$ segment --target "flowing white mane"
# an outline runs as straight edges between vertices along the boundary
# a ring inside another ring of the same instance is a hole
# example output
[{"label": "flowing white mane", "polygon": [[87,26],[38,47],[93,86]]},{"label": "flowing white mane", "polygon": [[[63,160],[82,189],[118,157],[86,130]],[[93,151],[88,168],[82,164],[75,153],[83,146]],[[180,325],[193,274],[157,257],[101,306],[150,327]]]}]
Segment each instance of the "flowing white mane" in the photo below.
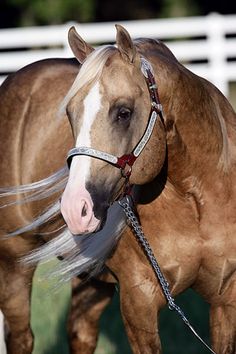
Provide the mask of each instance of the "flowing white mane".
[{"label": "flowing white mane", "polygon": [[[72,235],[65,224],[59,229],[49,232],[54,238],[42,246],[34,250],[23,258],[24,264],[36,264],[39,262],[46,262],[56,256],[63,257],[63,260],[52,269],[49,274],[61,277],[61,282],[66,281],[75,275],[78,275],[85,272],[92,274],[99,272],[104,263],[116,245],[122,233],[127,226],[125,214],[119,204],[116,201],[109,209],[106,223],[101,231],[95,233],[83,235]],[[23,198],[14,202],[6,203],[2,203],[0,207],[4,208],[9,207],[14,204],[22,204],[31,202],[37,200],[41,200],[61,191],[63,191],[68,177],[68,170],[66,166],[65,167],[49,177],[36,183],[25,185],[18,187],[0,188],[0,199],[11,196],[23,195]],[[45,210],[30,223],[16,230],[14,230],[6,237],[14,237],[26,233],[32,233],[27,237],[33,237],[40,232],[40,226],[52,222],[55,217],[60,216],[60,201],[56,200],[49,208]],[[45,235],[49,235],[46,231]]]}]

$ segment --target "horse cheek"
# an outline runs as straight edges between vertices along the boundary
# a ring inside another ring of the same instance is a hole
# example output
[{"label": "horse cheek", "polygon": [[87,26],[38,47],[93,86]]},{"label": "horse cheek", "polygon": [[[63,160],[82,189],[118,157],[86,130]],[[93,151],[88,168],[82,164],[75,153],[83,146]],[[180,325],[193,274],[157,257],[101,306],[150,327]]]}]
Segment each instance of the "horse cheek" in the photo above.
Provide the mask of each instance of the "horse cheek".
[{"label": "horse cheek", "polygon": [[137,159],[134,165],[132,173],[130,179],[131,184],[145,184],[151,182],[160,172],[164,164],[166,156],[166,135],[163,128],[160,124],[154,131],[158,134],[153,134],[148,143],[141,154]]}]

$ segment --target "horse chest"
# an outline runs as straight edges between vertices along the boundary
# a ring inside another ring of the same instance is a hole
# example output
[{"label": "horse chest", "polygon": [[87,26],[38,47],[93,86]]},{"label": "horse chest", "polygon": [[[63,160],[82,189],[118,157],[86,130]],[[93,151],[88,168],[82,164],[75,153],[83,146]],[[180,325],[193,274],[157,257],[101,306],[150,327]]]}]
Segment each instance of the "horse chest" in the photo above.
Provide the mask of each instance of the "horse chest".
[{"label": "horse chest", "polygon": [[153,251],[160,265],[172,288],[172,293],[176,294],[182,291],[194,283],[199,267],[201,259],[201,240],[199,239],[195,225],[190,223],[191,227],[181,227],[178,218],[163,218],[163,213],[158,220],[155,218],[146,218],[142,224],[144,229],[144,233],[147,235]]},{"label": "horse chest", "polygon": [[[201,294],[207,297],[211,297],[216,294],[221,294],[225,291],[235,275],[236,265],[236,243],[234,235],[234,225],[227,219],[217,217],[217,213],[211,216],[207,212],[202,220],[197,219],[195,211],[190,202],[178,200],[173,204],[173,197],[170,202],[165,199],[165,204],[161,205],[160,201],[152,203],[152,205],[141,209],[140,213],[145,233],[148,236],[155,254],[171,286],[174,293],[178,293],[188,287],[194,284]],[[154,217],[154,209],[156,214],[158,218]]]}]

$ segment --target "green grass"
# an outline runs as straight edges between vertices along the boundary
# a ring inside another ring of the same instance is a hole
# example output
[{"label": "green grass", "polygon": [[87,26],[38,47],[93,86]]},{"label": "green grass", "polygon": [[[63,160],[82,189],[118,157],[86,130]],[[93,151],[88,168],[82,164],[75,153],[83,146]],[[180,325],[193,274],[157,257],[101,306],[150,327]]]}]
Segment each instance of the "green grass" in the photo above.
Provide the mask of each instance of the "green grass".
[{"label": "green grass", "polygon": [[32,313],[31,322],[34,334],[35,334],[35,343],[34,354],[69,354],[68,350],[66,330],[66,318],[69,306],[70,298],[70,286],[66,284],[56,290],[53,283],[42,279],[47,270],[51,264],[47,265],[39,266],[36,272],[34,279],[32,298]]},{"label": "green grass", "polygon": [[[53,282],[43,281],[39,280],[50,265],[39,266],[35,276],[32,297],[32,325],[35,335],[35,345],[34,354],[69,354],[66,331],[66,318],[70,300],[70,287],[68,283],[55,291]],[[160,320],[160,333],[162,341],[164,354],[203,354],[208,353],[202,346],[178,317],[176,313],[165,308],[161,313]],[[117,292],[110,306],[105,310],[100,323],[101,331],[96,354],[129,354],[131,353],[122,322],[119,310],[119,297]],[[201,336],[208,341],[208,305],[197,295],[191,290],[189,290],[178,297],[176,302],[181,305],[190,320]]]}]

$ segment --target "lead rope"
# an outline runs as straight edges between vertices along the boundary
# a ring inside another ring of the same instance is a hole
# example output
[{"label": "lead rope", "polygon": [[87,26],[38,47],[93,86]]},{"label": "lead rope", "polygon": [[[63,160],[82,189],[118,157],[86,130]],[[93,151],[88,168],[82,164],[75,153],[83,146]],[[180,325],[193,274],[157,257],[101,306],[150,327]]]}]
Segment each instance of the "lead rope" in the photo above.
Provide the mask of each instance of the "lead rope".
[{"label": "lead rope", "polygon": [[172,297],[169,289],[169,285],[161,270],[159,265],[146,238],[144,234],[137,218],[133,210],[132,206],[133,202],[130,196],[126,196],[126,197],[119,201],[120,206],[123,208],[127,218],[131,225],[135,236],[138,241],[141,245],[158,279],[167,302],[170,310],[175,310],[184,322],[192,332],[198,339],[211,353],[216,354],[205,342],[198,334],[188,320],[183,311],[175,302],[174,298]]}]

